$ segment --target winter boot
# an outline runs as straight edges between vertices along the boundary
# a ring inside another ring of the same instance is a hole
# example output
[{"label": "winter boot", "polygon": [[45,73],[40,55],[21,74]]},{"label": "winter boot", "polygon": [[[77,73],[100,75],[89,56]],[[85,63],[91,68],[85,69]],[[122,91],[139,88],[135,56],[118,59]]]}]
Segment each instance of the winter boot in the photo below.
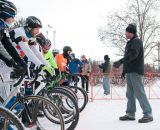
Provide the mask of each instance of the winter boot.
[{"label": "winter boot", "polygon": [[120,117],[119,120],[124,121],[130,121],[128,120],[132,121],[135,120],[135,117],[130,115],[126,115],[128,114],[125,115]]}]

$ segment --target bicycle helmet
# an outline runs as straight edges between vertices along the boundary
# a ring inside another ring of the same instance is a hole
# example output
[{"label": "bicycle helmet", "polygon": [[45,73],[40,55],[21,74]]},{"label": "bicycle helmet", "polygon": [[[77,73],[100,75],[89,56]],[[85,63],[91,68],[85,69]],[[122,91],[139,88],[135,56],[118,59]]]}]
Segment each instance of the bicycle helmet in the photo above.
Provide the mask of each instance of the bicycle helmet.
[{"label": "bicycle helmet", "polygon": [[51,42],[48,38],[47,40],[46,38],[45,43],[42,47],[43,49],[48,50],[51,48]]},{"label": "bicycle helmet", "polygon": [[36,38],[37,42],[41,45],[39,46],[44,46],[46,41],[46,40],[45,36],[41,33],[37,35],[36,34]]},{"label": "bicycle helmet", "polygon": [[15,5],[11,2],[6,0],[0,0],[0,18],[5,20],[6,19],[12,17],[14,18],[17,13],[17,9]]},{"label": "bicycle helmet", "polygon": [[66,53],[69,51],[72,51],[72,48],[70,46],[67,46],[63,47],[63,52]]},{"label": "bicycle helmet", "polygon": [[30,28],[42,28],[42,24],[40,20],[34,16],[29,16],[28,18],[27,16],[26,22],[26,26]]},{"label": "bicycle helmet", "polygon": [[36,38],[37,41],[43,49],[48,50],[51,48],[51,41],[50,40],[45,38],[45,36],[41,33],[37,35]]},{"label": "bicycle helmet", "polygon": [[57,49],[53,49],[52,52],[54,57],[58,54],[59,54],[60,51]]},{"label": "bicycle helmet", "polygon": [[59,53],[59,50],[58,49],[54,49],[53,48],[52,53]]}]

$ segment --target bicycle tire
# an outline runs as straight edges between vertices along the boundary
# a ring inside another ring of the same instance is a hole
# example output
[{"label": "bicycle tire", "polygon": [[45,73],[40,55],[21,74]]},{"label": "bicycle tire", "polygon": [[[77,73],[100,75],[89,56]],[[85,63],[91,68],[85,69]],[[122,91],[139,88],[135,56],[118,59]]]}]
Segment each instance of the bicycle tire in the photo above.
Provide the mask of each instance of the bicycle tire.
[{"label": "bicycle tire", "polygon": [[[38,96],[39,95],[35,96],[24,96],[24,100],[23,102],[27,101],[26,102],[30,100],[33,101],[35,100],[36,101],[38,100],[44,103],[44,102],[46,103],[54,109],[54,112],[55,110],[58,116],[59,120],[60,124],[59,122],[60,126],[60,130],[65,130],[64,121],[63,117],[58,107],[54,104],[47,98],[42,96]],[[38,111],[34,111],[32,114],[34,115],[32,115],[33,121],[34,124],[35,122],[35,126],[36,124],[38,130],[46,130],[37,119],[37,114],[36,112]],[[19,103],[21,102],[17,101],[12,105],[13,106],[9,109],[12,110],[16,107],[18,103]],[[53,129],[52,127],[51,129]],[[49,130],[48,128],[47,130]]]},{"label": "bicycle tire", "polygon": [[15,116],[12,112],[5,108],[1,106],[0,107],[0,117],[4,116],[4,128],[3,125],[1,130],[8,130],[8,120],[12,122],[13,123],[9,123],[9,125],[12,124],[13,125],[14,124],[18,130],[25,130],[24,126],[22,124],[16,115]]},{"label": "bicycle tire", "polygon": [[[77,104],[77,100],[76,102],[75,100],[72,96],[71,94],[70,96],[70,94],[66,92],[66,90],[55,89],[54,88],[52,92],[48,94],[48,96],[51,100],[53,98],[51,94],[56,95],[64,95],[70,99],[68,100],[71,100],[73,104],[74,108],[71,109],[74,109],[75,112],[72,112],[74,115],[68,119],[67,118],[66,121],[64,116],[65,124],[71,123],[69,127],[68,125],[68,129],[67,127],[66,130],[74,130],[78,123],[79,119],[79,109]],[[54,120],[47,115],[46,114],[46,118],[48,116],[48,119],[54,122],[55,123],[60,123]]]},{"label": "bicycle tire", "polygon": [[86,106],[88,102],[88,95],[83,89],[76,86],[69,86],[69,88],[71,88],[74,92],[77,91],[77,93],[75,93],[78,99],[78,101],[81,97],[79,98],[77,94],[78,94],[78,90],[82,95],[84,97],[82,97],[84,100],[83,104],[82,105],[81,107],[79,103],[78,102],[79,111],[82,112]]}]

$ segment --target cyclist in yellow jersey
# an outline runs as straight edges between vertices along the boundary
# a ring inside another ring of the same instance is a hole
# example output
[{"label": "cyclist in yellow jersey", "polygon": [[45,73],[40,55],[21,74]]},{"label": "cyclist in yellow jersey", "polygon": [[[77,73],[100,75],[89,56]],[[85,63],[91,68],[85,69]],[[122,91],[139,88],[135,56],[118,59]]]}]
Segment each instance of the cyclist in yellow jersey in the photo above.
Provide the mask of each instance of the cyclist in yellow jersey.
[{"label": "cyclist in yellow jersey", "polygon": [[38,35],[37,35],[36,39],[39,44],[40,44],[40,48],[42,49],[40,49],[42,52],[44,57],[48,62],[51,66],[53,69],[54,67],[55,73],[56,73],[60,72],[58,70],[57,64],[53,56],[53,54],[51,50],[50,51],[51,45],[51,41],[50,40],[45,38],[45,37],[42,33]]}]

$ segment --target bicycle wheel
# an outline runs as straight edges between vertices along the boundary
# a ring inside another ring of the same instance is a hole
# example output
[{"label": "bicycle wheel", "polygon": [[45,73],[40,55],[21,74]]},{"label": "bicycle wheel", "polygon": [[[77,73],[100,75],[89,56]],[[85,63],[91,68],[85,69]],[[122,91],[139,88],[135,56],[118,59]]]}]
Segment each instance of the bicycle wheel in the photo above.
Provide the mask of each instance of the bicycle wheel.
[{"label": "bicycle wheel", "polygon": [[22,124],[18,118],[13,113],[7,109],[1,106],[0,107],[0,130],[8,130],[12,129],[17,130],[25,130],[24,126]]},{"label": "bicycle wheel", "polygon": [[[66,91],[64,90],[66,90],[69,94],[70,93],[71,96],[72,94],[72,97],[76,100],[74,101],[78,101],[78,97],[77,96],[72,89],[71,89],[67,86],[57,86],[53,89],[58,89]],[[69,91],[69,92],[68,92],[68,91]]]},{"label": "bicycle wheel", "polygon": [[82,110],[83,112],[83,110],[86,106],[88,102],[88,95],[87,94],[83,89],[76,86],[69,86],[70,89],[74,92],[78,99],[78,105],[80,113]]},{"label": "bicycle wheel", "polygon": [[[77,100],[76,102],[72,95],[71,96],[69,92],[66,91],[68,90],[64,90],[56,89],[56,88],[52,90],[53,91],[47,93],[48,96],[52,101],[53,102],[58,106],[63,114],[62,113],[65,122],[65,126],[67,130],[74,130],[78,123],[79,119],[79,110],[77,104]],[[48,107],[47,113],[48,112],[51,114],[49,115],[45,112],[46,117],[50,120],[53,121],[53,122],[58,124],[59,122],[53,118],[54,115],[52,113]]]},{"label": "bicycle wheel", "polygon": [[[44,97],[40,96],[27,96],[23,97],[22,103],[21,100],[15,102],[11,108],[9,109],[15,111],[14,107],[15,108],[19,105],[21,105],[21,107],[17,110],[16,111],[17,116],[22,119],[22,121],[26,127],[34,128],[40,130],[53,130],[51,129],[58,130],[64,130],[64,122],[63,117],[58,107],[54,104],[48,99]],[[42,110],[41,104],[43,104],[43,109],[46,109],[46,106],[52,109],[52,112],[53,110],[56,117],[56,118],[59,122],[59,124],[54,124],[44,116],[44,117],[38,115],[39,110]]]}]

